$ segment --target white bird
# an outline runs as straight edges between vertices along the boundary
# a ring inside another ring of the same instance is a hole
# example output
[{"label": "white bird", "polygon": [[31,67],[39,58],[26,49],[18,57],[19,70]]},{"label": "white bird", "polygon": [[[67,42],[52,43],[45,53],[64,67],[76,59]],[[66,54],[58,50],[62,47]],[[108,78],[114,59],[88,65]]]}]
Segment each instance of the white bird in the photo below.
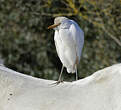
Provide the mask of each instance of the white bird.
[{"label": "white bird", "polygon": [[66,67],[68,73],[76,73],[76,80],[78,79],[77,72],[77,65],[79,64],[82,50],[84,42],[84,33],[80,28],[78,24],[73,20],[69,19],[66,17],[56,17],[54,20],[54,24],[48,27],[48,29],[52,29],[53,28],[55,30],[54,39],[57,52],[58,55],[62,63],[62,67],[61,71],[57,84],[61,82],[61,78],[63,71],[64,67]]}]

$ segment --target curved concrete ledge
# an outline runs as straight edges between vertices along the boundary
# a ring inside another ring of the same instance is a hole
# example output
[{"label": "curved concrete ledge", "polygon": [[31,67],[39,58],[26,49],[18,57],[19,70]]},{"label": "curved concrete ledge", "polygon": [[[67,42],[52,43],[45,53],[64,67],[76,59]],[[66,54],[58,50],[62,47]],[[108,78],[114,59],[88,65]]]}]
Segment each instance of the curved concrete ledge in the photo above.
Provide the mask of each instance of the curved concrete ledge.
[{"label": "curved concrete ledge", "polygon": [[100,70],[96,72],[92,75],[86,78],[77,81],[71,82],[65,82],[56,86],[51,84],[55,82],[55,81],[46,80],[42,79],[35,78],[30,76],[24,75],[2,66],[0,66],[0,110],[121,110],[121,64],[117,64],[110,67]]}]

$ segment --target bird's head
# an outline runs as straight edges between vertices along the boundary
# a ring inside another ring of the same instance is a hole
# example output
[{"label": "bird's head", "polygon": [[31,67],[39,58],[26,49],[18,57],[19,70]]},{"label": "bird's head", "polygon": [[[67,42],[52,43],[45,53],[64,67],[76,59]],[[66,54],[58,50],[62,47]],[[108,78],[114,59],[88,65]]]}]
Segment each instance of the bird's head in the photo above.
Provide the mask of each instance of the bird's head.
[{"label": "bird's head", "polygon": [[56,17],[54,20],[54,24],[48,27],[48,29],[56,29],[56,28],[61,26],[62,27],[67,26],[63,24],[67,24],[67,22],[69,19],[65,17]]}]

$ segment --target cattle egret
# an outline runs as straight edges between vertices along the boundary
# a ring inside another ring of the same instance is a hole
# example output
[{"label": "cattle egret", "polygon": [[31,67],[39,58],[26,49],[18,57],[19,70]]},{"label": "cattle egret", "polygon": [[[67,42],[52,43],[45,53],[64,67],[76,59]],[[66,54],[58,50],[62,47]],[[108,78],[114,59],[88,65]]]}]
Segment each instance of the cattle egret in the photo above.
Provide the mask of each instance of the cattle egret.
[{"label": "cattle egret", "polygon": [[76,73],[76,80],[78,79],[77,72],[77,66],[79,63],[82,50],[84,42],[84,33],[80,28],[78,24],[73,20],[69,19],[66,17],[56,17],[54,20],[54,24],[48,27],[48,29],[52,29],[53,28],[55,30],[54,39],[57,52],[58,55],[62,63],[62,67],[61,71],[57,84],[61,82],[61,78],[63,71],[64,67],[66,67],[68,73]]}]

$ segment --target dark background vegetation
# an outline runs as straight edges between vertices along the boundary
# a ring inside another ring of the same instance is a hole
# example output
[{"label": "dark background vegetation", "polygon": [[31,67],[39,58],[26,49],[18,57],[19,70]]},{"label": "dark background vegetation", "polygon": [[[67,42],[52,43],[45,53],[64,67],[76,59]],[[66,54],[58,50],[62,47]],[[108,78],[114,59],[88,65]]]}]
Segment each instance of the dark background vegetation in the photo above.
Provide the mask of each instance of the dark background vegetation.
[{"label": "dark background vegetation", "polygon": [[[0,57],[4,60],[4,64],[8,67],[14,70],[37,77],[54,80],[57,80],[60,72],[61,67],[61,63],[58,57],[56,52],[53,38],[54,34],[54,30],[47,30],[47,27],[52,24],[55,17],[60,16],[65,16],[76,21],[84,31],[85,35],[85,42],[81,61],[78,67],[79,78],[83,78],[102,68],[121,62],[121,0],[0,0]],[[66,74],[66,69],[63,76],[64,80],[69,81],[75,80],[75,75],[70,74]]]}]

